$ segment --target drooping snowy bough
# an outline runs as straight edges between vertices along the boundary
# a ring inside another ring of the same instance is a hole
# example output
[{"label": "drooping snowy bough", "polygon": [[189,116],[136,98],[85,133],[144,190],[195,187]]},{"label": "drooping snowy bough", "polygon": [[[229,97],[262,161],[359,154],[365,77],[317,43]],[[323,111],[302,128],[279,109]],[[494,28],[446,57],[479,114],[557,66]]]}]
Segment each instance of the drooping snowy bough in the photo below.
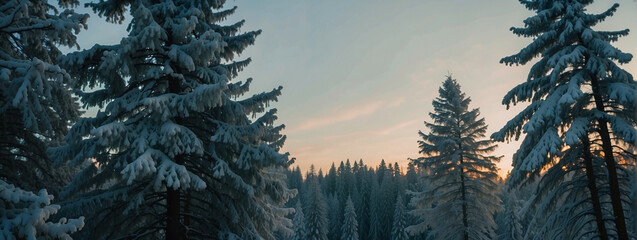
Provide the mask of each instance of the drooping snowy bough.
[{"label": "drooping snowy bough", "polygon": [[109,0],[87,4],[110,21],[121,22],[129,8],[132,18],[128,35],[119,44],[107,46],[97,45],[88,50],[67,55],[61,59],[61,64],[68,69],[76,81],[77,93],[85,105],[103,107],[95,117],[81,119],[65,138],[69,144],[51,152],[59,161],[79,165],[89,163],[74,179],[62,196],[71,201],[65,208],[81,214],[94,213],[87,224],[91,238],[242,239],[273,239],[277,230],[290,237],[291,221],[285,217],[293,209],[280,207],[297,192],[287,188],[281,168],[285,168],[294,160],[279,152],[286,138],[279,133],[284,126],[274,126],[276,109],[267,110],[269,102],[276,101],[282,87],[243,98],[252,81],[240,82],[231,81],[251,60],[233,61],[247,46],[253,44],[260,31],[239,33],[243,21],[230,25],[222,25],[222,21],[237,8],[223,9],[224,1],[204,0],[149,1]]},{"label": "drooping snowy bough", "polygon": [[78,231],[82,229],[84,225],[84,216],[77,219],[71,219],[61,218],[57,223],[48,221],[49,217],[57,213],[61,205],[51,204],[53,196],[48,194],[45,189],[40,190],[37,194],[17,188],[13,184],[9,184],[0,179],[0,239],[12,240],[19,239],[35,240],[38,239],[71,239],[70,234]]}]

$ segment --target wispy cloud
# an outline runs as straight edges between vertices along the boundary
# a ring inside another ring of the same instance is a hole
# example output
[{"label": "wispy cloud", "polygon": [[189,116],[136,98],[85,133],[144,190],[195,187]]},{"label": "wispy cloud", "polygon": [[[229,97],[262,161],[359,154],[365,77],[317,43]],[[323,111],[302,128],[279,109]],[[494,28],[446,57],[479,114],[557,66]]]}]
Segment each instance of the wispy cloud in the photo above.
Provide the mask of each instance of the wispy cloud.
[{"label": "wispy cloud", "polygon": [[356,143],[360,141],[365,139],[376,138],[396,133],[402,130],[409,129],[417,131],[413,129],[418,129],[418,124],[423,122],[419,119],[414,119],[401,122],[385,127],[379,129],[358,131],[350,132],[342,134],[338,134],[326,136],[323,139],[328,142],[333,142],[346,141],[350,143]]},{"label": "wispy cloud", "polygon": [[384,101],[374,101],[360,105],[356,105],[343,109],[335,109],[319,117],[312,116],[307,120],[302,122],[296,126],[292,126],[286,134],[300,132],[307,130],[315,129],[338,123],[345,122],[357,119],[357,118],[373,114],[382,108],[393,108],[399,106],[405,102],[405,97],[398,97]]},{"label": "wispy cloud", "polygon": [[383,129],[380,129],[374,132],[377,135],[388,135],[400,130],[401,130],[407,127],[414,127],[409,129],[416,131],[417,127],[415,127],[418,123],[422,123],[422,120],[418,119],[413,119],[415,120],[410,120],[398,123],[394,125],[387,127]]},{"label": "wispy cloud", "polygon": [[313,129],[324,127],[330,125],[341,122],[344,122],[356,119],[360,117],[372,114],[378,110],[384,105],[379,101],[375,101],[361,105],[357,105],[349,107],[345,109],[336,109],[330,112],[318,117],[314,116],[307,120],[300,123],[296,127],[292,126],[288,132],[288,134]]}]

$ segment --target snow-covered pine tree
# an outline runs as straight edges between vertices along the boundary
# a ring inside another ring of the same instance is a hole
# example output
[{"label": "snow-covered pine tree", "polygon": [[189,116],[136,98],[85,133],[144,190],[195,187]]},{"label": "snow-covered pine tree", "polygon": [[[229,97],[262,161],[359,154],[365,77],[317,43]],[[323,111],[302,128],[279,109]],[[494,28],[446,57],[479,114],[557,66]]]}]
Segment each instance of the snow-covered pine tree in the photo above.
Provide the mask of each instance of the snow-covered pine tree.
[{"label": "snow-covered pine tree", "polygon": [[356,211],[353,203],[351,197],[348,197],[345,205],[344,214],[344,218],[342,228],[341,240],[359,240],[358,227],[357,219],[356,215]]},{"label": "snow-covered pine tree", "polygon": [[0,11],[0,137],[0,178],[24,190],[37,191],[44,187],[54,194],[70,179],[70,172],[66,169],[53,169],[46,153],[46,146],[60,145],[69,125],[78,119],[80,114],[78,105],[70,90],[71,77],[55,63],[61,53],[57,46],[76,47],[76,33],[85,27],[89,15],[76,13],[66,8],[78,3],[72,0],[61,0],[57,2],[64,10],[60,12],[49,0],[15,0],[13,1],[3,1]]},{"label": "snow-covered pine tree", "polygon": [[425,156],[412,160],[418,165],[430,171],[426,178],[430,184],[428,188],[421,192],[416,193],[411,202],[415,209],[410,212],[420,218],[422,222],[409,226],[406,230],[412,233],[420,233],[426,231],[429,225],[432,229],[431,234],[437,239],[493,239],[495,225],[493,217],[494,212],[500,209],[500,201],[496,194],[498,187],[496,182],[498,178],[495,162],[499,161],[501,157],[490,156],[486,155],[497,147],[491,140],[480,140],[485,134],[487,127],[484,118],[479,118],[479,109],[469,110],[470,99],[460,89],[460,85],[449,75],[439,90],[439,95],[433,102],[434,111],[429,114],[433,121],[424,123],[431,130],[427,134],[419,132],[423,140],[419,141],[420,151]]},{"label": "snow-covered pine tree", "polygon": [[[601,14],[588,14],[585,9],[593,0],[581,0],[576,1],[556,0],[552,1],[520,1],[527,8],[537,14],[524,20],[525,27],[511,29],[514,34],[525,37],[533,37],[533,42],[516,54],[503,58],[500,62],[509,65],[526,64],[537,56],[541,57],[530,70],[527,81],[513,88],[503,99],[503,104],[507,105],[530,101],[530,105],[511,120],[499,131],[491,136],[498,141],[518,139],[522,132],[526,134],[520,148],[514,156],[513,167],[509,184],[516,185],[529,178],[540,175],[545,168],[563,165],[559,164],[563,149],[586,145],[590,156],[578,155],[585,161],[586,169],[591,175],[587,177],[590,192],[589,196],[597,224],[597,231],[602,239],[609,238],[603,233],[612,234],[623,240],[629,238],[626,220],[627,203],[631,201],[626,191],[621,191],[632,181],[633,175],[625,166],[634,166],[636,132],[635,107],[635,82],[632,75],[617,65],[627,63],[632,59],[632,55],[613,47],[611,43],[628,34],[628,29],[619,31],[594,31],[593,27],[615,13],[618,7],[617,3]],[[607,182],[612,208],[612,216],[602,216],[602,207],[595,204],[596,181]],[[594,158],[603,158],[603,168],[607,176],[596,177]],[[604,231],[603,219],[614,219],[614,231]]]},{"label": "snow-covered pine tree", "polygon": [[59,163],[67,162],[73,165],[91,163],[78,174],[64,192],[64,197],[75,200],[66,209],[96,213],[90,223],[92,238],[159,238],[174,239],[195,238],[218,239],[274,239],[274,232],[281,231],[291,235],[291,220],[284,217],[293,209],[280,207],[296,192],[286,187],[283,170],[293,161],[286,154],[278,153],[286,138],[279,133],[283,126],[274,126],[276,109],[267,110],[269,102],[276,101],[282,88],[245,97],[252,80],[237,82],[231,81],[251,60],[232,61],[248,46],[253,44],[260,31],[239,32],[244,20],[227,26],[221,22],[237,8],[223,9],[225,1],[209,0],[189,0],[129,1],[108,0],[86,4],[109,21],[120,22],[129,8],[132,17],[128,35],[119,44],[108,46],[96,45],[88,50],[67,55],[61,62],[73,75],[78,89],[93,88],[91,92],[76,91],[86,106],[105,106],[95,117],[82,119],[74,125],[66,138],[69,145],[51,151]]},{"label": "snow-covered pine tree", "polygon": [[310,176],[310,178],[305,181],[308,183],[307,204],[305,210],[306,216],[305,220],[307,235],[304,239],[311,240],[327,240],[328,228],[328,224],[326,215],[326,211],[327,207],[322,195],[320,187],[318,180],[316,176]]},{"label": "snow-covered pine tree", "polygon": [[295,213],[293,220],[293,228],[294,234],[291,240],[303,240],[307,234],[305,222],[305,218],[303,212],[302,204],[301,204],[300,200],[296,202]]},{"label": "snow-covered pine tree", "polygon": [[[397,182],[393,177],[393,167],[389,167],[388,170],[392,170],[392,171],[387,171],[385,176],[382,181],[379,187],[379,193],[378,204],[376,209],[378,216],[379,224],[379,239],[390,239],[392,235],[393,218],[394,214],[394,209],[397,192],[397,190],[401,187],[397,186]],[[393,166],[390,163],[389,166]]]},{"label": "snow-covered pine tree", "polygon": [[357,213],[359,228],[359,236],[364,238],[368,235],[369,231],[370,222],[371,214],[371,191],[374,179],[374,175],[373,170],[367,168],[362,159],[358,162],[361,167],[356,176],[357,179],[360,179],[360,189],[359,187],[360,196],[359,201],[355,203]]},{"label": "snow-covered pine tree", "polygon": [[405,229],[407,226],[407,216],[405,210],[404,204],[402,199],[401,194],[398,194],[396,201],[393,220],[393,225],[391,235],[391,240],[409,240],[409,237]]}]

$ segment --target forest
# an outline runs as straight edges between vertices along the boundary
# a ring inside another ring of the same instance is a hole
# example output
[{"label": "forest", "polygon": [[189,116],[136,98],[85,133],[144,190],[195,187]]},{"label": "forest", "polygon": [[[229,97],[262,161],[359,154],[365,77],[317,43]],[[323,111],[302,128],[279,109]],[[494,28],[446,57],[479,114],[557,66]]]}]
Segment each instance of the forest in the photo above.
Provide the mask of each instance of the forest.
[{"label": "forest", "polygon": [[[636,82],[626,66],[634,56],[614,46],[630,29],[595,29],[596,25],[616,15],[619,3],[602,12],[589,12],[587,8],[594,0],[519,0],[520,4],[532,14],[509,30],[528,45],[500,59],[501,64],[513,67],[530,65],[527,79],[514,79],[518,85],[502,94],[502,104],[516,115],[490,132],[479,108],[451,72],[435,80],[437,93],[430,101],[433,108],[413,135],[419,135],[418,147],[406,165],[383,160],[377,165],[367,165],[368,159],[334,159],[330,169],[300,168],[293,152],[281,151],[287,139],[285,125],[278,122],[277,109],[272,106],[282,95],[284,85],[262,92],[249,91],[254,79],[239,79],[240,74],[253,60],[240,54],[257,42],[261,30],[243,31],[245,21],[231,22],[225,21],[238,9],[221,0],[104,0],[81,3],[94,14],[75,13],[79,0],[1,0],[0,13],[0,240],[79,239],[275,239],[287,240],[424,239],[580,239],[637,239],[636,162],[637,123]],[[96,44],[82,50],[78,44],[78,34],[91,27],[87,23],[90,16],[98,16],[128,32],[116,45]],[[522,140],[512,159],[512,170],[502,177],[496,164],[505,158],[494,153],[499,143]],[[96,115],[86,115],[87,109],[97,109]],[[68,53],[62,51],[63,46],[77,49]]]}]

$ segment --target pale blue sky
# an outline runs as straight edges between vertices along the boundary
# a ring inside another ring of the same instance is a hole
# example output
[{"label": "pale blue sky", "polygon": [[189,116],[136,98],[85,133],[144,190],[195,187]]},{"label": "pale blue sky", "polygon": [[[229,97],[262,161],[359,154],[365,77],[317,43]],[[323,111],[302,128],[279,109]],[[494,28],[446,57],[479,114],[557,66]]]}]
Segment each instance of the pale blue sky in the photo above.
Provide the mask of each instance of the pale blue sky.
[{"label": "pale blue sky", "polygon": [[[520,107],[507,110],[500,102],[507,90],[526,80],[529,66],[508,67],[498,63],[500,58],[516,53],[532,40],[515,36],[507,30],[513,26],[523,26],[522,20],[533,14],[515,0],[382,1],[376,0],[336,1],[284,0],[239,1],[231,0],[226,3],[226,7],[239,6],[238,10],[228,21],[246,20],[244,31],[263,29],[255,45],[248,48],[240,58],[251,57],[253,61],[237,79],[254,78],[251,93],[266,91],[280,85],[284,87],[279,103],[272,104],[279,110],[279,122],[287,126],[284,132],[289,137],[283,150],[290,152],[304,171],[312,164],[325,170],[334,162],[363,159],[368,165],[377,165],[381,159],[406,165],[408,157],[418,157],[418,130],[426,130],[423,123],[432,109],[431,103],[447,73],[451,72],[472,99],[471,107],[480,109],[489,126],[489,135],[504,125]],[[108,44],[117,43],[125,34],[125,27],[106,23],[92,13],[88,30],[79,35],[81,48],[89,48],[95,43]],[[599,30],[637,29],[637,2],[630,0],[619,0],[622,5],[616,15],[598,26]],[[511,168],[511,157],[520,143],[501,143],[495,154],[505,156],[500,165],[502,175]],[[637,35],[633,32],[615,45],[624,51],[637,54]],[[614,1],[598,1],[589,8],[593,12],[600,12],[611,6]],[[637,59],[624,67],[633,74],[637,74]]]}]

